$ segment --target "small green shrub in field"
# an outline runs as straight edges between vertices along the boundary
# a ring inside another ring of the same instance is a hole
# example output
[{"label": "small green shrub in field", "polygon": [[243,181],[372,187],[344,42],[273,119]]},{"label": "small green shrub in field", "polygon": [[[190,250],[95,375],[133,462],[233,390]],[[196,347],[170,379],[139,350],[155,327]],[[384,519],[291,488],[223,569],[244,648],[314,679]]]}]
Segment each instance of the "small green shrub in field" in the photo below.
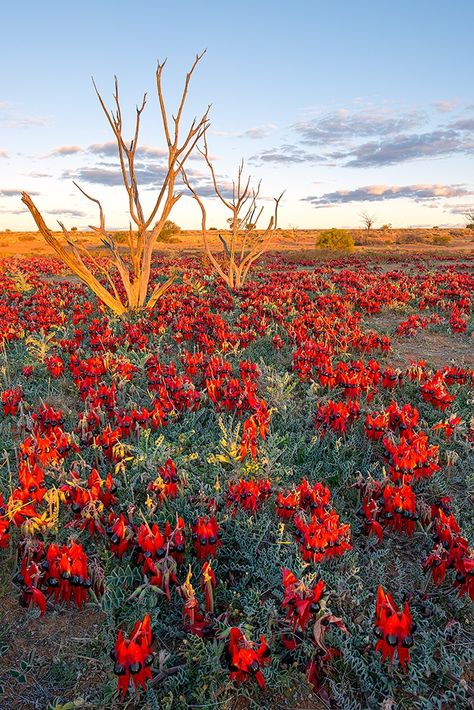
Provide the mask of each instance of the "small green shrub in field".
[{"label": "small green shrub in field", "polygon": [[333,228],[331,229],[322,231],[317,240],[317,247],[327,249],[338,251],[351,252],[354,250],[354,241],[352,236],[347,231],[342,229]]},{"label": "small green shrub in field", "polygon": [[176,236],[181,230],[181,228],[171,220],[167,220],[164,225],[164,226],[159,235],[158,240],[160,242],[168,243],[172,243],[176,241]]},{"label": "small green shrub in field", "polygon": [[[173,243],[177,241],[176,236],[181,230],[181,228],[171,220],[167,220],[164,226],[159,235],[158,240],[159,242],[168,243]],[[128,241],[128,231],[118,231],[113,234],[114,241],[120,244],[126,244]]]},{"label": "small green shrub in field", "polygon": [[433,244],[438,246],[447,245],[451,242],[451,237],[448,235],[442,235],[438,234],[433,236],[432,241]]}]

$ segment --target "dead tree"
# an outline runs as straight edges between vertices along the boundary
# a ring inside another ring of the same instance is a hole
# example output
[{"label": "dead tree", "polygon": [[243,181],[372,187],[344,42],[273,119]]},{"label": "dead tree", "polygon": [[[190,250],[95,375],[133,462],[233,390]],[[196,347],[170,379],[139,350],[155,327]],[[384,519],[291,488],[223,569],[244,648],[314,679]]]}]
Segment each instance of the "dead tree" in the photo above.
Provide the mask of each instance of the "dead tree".
[{"label": "dead tree", "polygon": [[219,185],[215,171],[209,157],[207,142],[204,134],[203,148],[198,148],[209,168],[215,195],[232,215],[227,219],[230,235],[218,235],[223,248],[222,254],[216,255],[211,249],[207,232],[207,216],[204,202],[190,182],[183,167],[182,174],[184,181],[201,210],[201,231],[204,250],[213,268],[231,290],[239,289],[244,283],[252,266],[266,251],[277,227],[278,207],[284,192],[278,198],[274,198],[274,210],[263,230],[257,227],[263,215],[264,206],[259,204],[261,182],[254,189],[251,185],[251,178],[243,179],[243,160],[238,169],[237,181],[232,184],[232,199],[225,196],[225,189]]},{"label": "dead tree", "polygon": [[364,225],[368,232],[370,232],[375,223],[375,217],[374,215],[370,215],[367,211],[362,211],[364,212],[361,212],[360,216]]},{"label": "dead tree", "polygon": [[[47,226],[41,214],[28,193],[22,193],[22,200],[31,213],[42,236],[76,275],[117,315],[122,316],[127,312],[146,308],[151,309],[159,298],[169,289],[175,279],[173,275],[158,285],[149,293],[149,287],[153,249],[173,207],[183,194],[176,191],[176,181],[187,159],[208,128],[209,106],[200,119],[194,118],[181,138],[180,130],[191,77],[204,52],[196,57],[187,75],[176,114],[169,117],[165,102],[162,85],[162,74],[166,61],[158,63],[156,73],[156,89],[167,148],[166,173],[151,210],[146,216],[141,200],[135,164],[140,128],[141,117],[148,96],[144,94],[141,105],[136,108],[135,128],[132,140],[128,143],[124,137],[121,105],[119,98],[118,81],[115,76],[114,109],[107,108],[94,82],[94,87],[101,107],[113,132],[116,143],[122,179],[127,193],[130,218],[127,247],[123,256],[111,235],[107,233],[104,213],[101,203],[74,183],[83,195],[97,205],[99,212],[99,225],[90,227],[100,238],[108,254],[105,264],[97,261],[63,224],[59,222],[66,243],[57,238]],[[118,274],[125,295],[121,294],[114,281],[114,274]],[[105,285],[98,279],[98,271],[102,274]]]}]

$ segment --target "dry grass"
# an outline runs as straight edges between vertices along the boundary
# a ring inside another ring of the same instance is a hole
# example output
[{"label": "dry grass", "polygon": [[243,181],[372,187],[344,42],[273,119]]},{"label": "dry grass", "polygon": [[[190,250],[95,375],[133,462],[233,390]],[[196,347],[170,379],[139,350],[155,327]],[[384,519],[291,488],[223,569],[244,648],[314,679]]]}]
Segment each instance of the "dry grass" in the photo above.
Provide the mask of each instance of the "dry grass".
[{"label": "dry grass", "polygon": [[[441,250],[452,251],[474,251],[474,235],[471,229],[434,229],[394,229],[389,231],[373,230],[369,233],[365,230],[349,230],[356,242],[356,252],[381,249],[395,252],[420,249],[437,252]],[[53,254],[52,249],[45,243],[37,232],[0,232],[0,256],[20,256],[31,255],[33,248],[35,255]],[[303,253],[306,258],[320,254],[314,247],[321,230],[316,229],[300,230],[277,230],[274,239],[269,248],[276,251]],[[174,243],[158,243],[157,251],[176,252],[187,250],[201,249],[201,233],[195,230],[182,230]],[[78,241],[85,246],[100,250],[101,246],[96,236],[91,232],[74,232]],[[209,230],[208,235],[212,250],[218,251],[222,249],[218,234],[227,235],[226,230]],[[434,235],[450,237],[450,242],[447,246],[433,244]]]}]

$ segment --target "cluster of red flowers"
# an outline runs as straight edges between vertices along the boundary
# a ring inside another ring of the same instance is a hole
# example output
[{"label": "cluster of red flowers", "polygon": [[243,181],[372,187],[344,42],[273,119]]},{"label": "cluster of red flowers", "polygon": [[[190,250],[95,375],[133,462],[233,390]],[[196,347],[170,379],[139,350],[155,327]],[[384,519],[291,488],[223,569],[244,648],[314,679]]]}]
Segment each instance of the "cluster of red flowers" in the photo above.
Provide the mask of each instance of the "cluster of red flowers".
[{"label": "cluster of red flowers", "polygon": [[401,322],[397,327],[396,332],[398,336],[412,336],[420,329],[426,329],[429,325],[442,323],[443,319],[436,313],[428,317],[415,314],[411,314],[406,320]]},{"label": "cluster of red flowers", "polygon": [[387,484],[383,485],[378,481],[365,481],[360,484],[363,494],[362,507],[363,527],[366,533],[376,535],[380,541],[383,537],[383,529],[386,528],[411,535],[415,530],[419,515],[416,509],[416,496],[410,484],[395,485]]},{"label": "cluster of red flowers", "polygon": [[16,387],[16,388],[4,390],[2,393],[1,401],[2,401],[3,412],[5,416],[16,416],[18,413],[20,405],[23,399],[23,392],[21,387]]},{"label": "cluster of red flowers", "polygon": [[436,372],[431,378],[426,380],[420,389],[422,397],[437,409],[444,411],[451,405],[455,398],[455,395],[451,395],[447,389],[445,379],[442,373]]},{"label": "cluster of red flowers", "polygon": [[293,572],[282,568],[284,595],[282,606],[283,610],[286,610],[286,618],[290,623],[294,633],[298,625],[303,632],[311,618],[321,610],[320,601],[324,595],[325,585],[323,580],[319,580],[316,584],[311,587],[307,586],[295,576]]},{"label": "cluster of red flowers", "polygon": [[259,505],[265,501],[272,493],[272,487],[269,479],[265,479],[253,480],[255,479],[245,480],[240,479],[236,484],[229,483],[227,494],[227,505],[233,509],[232,514],[235,515],[239,507],[252,514],[258,509]]},{"label": "cluster of red flowers", "polygon": [[129,637],[125,638],[120,628],[114,648],[111,652],[111,657],[114,662],[114,672],[118,677],[118,688],[123,699],[132,681],[135,691],[140,687],[145,689],[147,680],[152,678],[151,668],[154,658],[154,654],[152,650],[153,638],[150,617],[147,613],[143,620],[136,623]]},{"label": "cluster of red flowers", "polygon": [[278,516],[283,520],[292,521],[294,525],[294,534],[304,561],[316,563],[332,557],[341,555],[352,548],[349,542],[350,532],[350,525],[341,523],[338,515],[334,509],[330,507],[330,490],[321,483],[316,483],[311,488],[305,478],[295,490],[279,494],[276,503]]},{"label": "cluster of red flowers", "polygon": [[259,644],[255,644],[247,639],[239,628],[233,626],[230,630],[229,641],[227,648],[230,672],[230,679],[239,683],[247,681],[253,676],[261,688],[265,687],[265,680],[262,673],[262,667],[271,661],[270,654],[270,650],[263,636],[261,636]]},{"label": "cluster of red flowers", "polygon": [[[20,547],[20,554],[21,558],[20,569],[14,579],[21,589],[21,602],[24,606],[35,605],[39,607],[42,614],[46,612],[46,597],[52,597],[55,603],[63,602],[69,605],[72,600],[79,609],[85,604],[88,590],[93,586],[88,569],[88,558],[80,544],[71,541],[70,545],[57,545],[52,542],[46,550],[43,543],[37,543],[33,546],[26,546]],[[97,585],[95,591],[100,591]]]},{"label": "cluster of red flowers", "polygon": [[393,663],[395,652],[397,652],[399,662],[403,670],[406,671],[406,665],[410,660],[409,650],[413,644],[413,638],[412,633],[416,630],[407,601],[402,611],[398,610],[392,596],[379,586],[377,595],[374,632],[377,639],[376,648],[382,655],[382,662],[389,658]]},{"label": "cluster of red flowers", "polygon": [[435,529],[433,550],[425,561],[423,566],[425,570],[431,570],[433,580],[436,586],[440,585],[444,579],[448,570],[455,570],[454,585],[458,590],[461,596],[467,594],[474,602],[474,552],[469,546],[468,542],[461,534],[460,527],[451,513],[449,505],[450,499],[444,498],[430,508]]},{"label": "cluster of red flowers", "polygon": [[328,429],[334,432],[341,433],[346,432],[348,427],[356,420],[360,413],[360,406],[357,401],[341,402],[335,402],[330,400],[323,404],[318,404],[314,421],[316,429],[321,430],[321,436],[325,435]]},{"label": "cluster of red flowers", "polygon": [[158,501],[161,503],[166,500],[170,500],[176,497],[178,493],[178,485],[180,481],[176,466],[172,459],[168,458],[163,466],[159,468],[157,478],[148,486],[148,490],[156,495]]}]

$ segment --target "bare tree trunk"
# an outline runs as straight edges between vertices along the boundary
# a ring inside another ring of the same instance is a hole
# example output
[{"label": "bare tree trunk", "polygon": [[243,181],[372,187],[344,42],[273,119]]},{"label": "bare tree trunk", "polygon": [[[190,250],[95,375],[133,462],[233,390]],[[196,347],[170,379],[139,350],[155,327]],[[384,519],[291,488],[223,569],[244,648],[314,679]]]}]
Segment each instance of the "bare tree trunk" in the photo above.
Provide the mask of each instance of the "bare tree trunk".
[{"label": "bare tree trunk", "polygon": [[[184,133],[184,137],[180,139],[182,116],[192,75],[204,52],[196,57],[186,76],[177,112],[169,120],[162,88],[162,75],[165,62],[158,63],[156,74],[156,85],[162,123],[168,149],[167,172],[150,213],[146,216],[141,202],[135,168],[135,160],[139,137],[141,116],[146,104],[146,93],[137,109],[133,139],[127,143],[123,135],[122,113],[116,77],[114,94],[115,110],[108,110],[94,82],[99,102],[115,137],[122,180],[127,193],[130,218],[126,259],[122,257],[118,245],[106,230],[104,213],[100,202],[76,185],[83,195],[98,206],[100,223],[90,227],[100,238],[109,255],[105,266],[98,261],[81,245],[75,240],[70,232],[60,223],[67,248],[58,240],[47,226],[40,212],[29,195],[22,192],[22,200],[29,210],[42,236],[64,262],[95,294],[101,301],[117,315],[122,316],[128,311],[153,307],[174,282],[175,274],[158,284],[149,295],[153,251],[160,233],[172,209],[183,194],[175,192],[176,179],[200,139],[204,136],[209,124],[209,106],[200,119],[195,118]],[[113,279],[115,272],[119,276],[125,295],[125,299],[120,295]],[[107,282],[107,288],[95,276],[96,271],[102,272]],[[91,265],[82,258],[86,256]]]},{"label": "bare tree trunk", "polygon": [[184,181],[201,209],[201,232],[204,249],[213,269],[232,291],[243,286],[250,270],[254,264],[266,251],[277,227],[278,208],[284,193],[274,200],[275,206],[266,228],[257,231],[258,224],[263,212],[263,206],[259,206],[260,182],[254,190],[250,185],[250,177],[243,182],[243,162],[239,165],[237,180],[233,185],[232,199],[226,199],[222,190],[218,184],[214,168],[209,158],[207,142],[204,134],[204,149],[199,149],[210,170],[215,194],[231,213],[229,242],[220,234],[219,238],[223,246],[223,255],[220,261],[212,252],[208,239],[206,223],[207,217],[205,206],[202,199],[190,183],[183,167],[182,172]]}]

